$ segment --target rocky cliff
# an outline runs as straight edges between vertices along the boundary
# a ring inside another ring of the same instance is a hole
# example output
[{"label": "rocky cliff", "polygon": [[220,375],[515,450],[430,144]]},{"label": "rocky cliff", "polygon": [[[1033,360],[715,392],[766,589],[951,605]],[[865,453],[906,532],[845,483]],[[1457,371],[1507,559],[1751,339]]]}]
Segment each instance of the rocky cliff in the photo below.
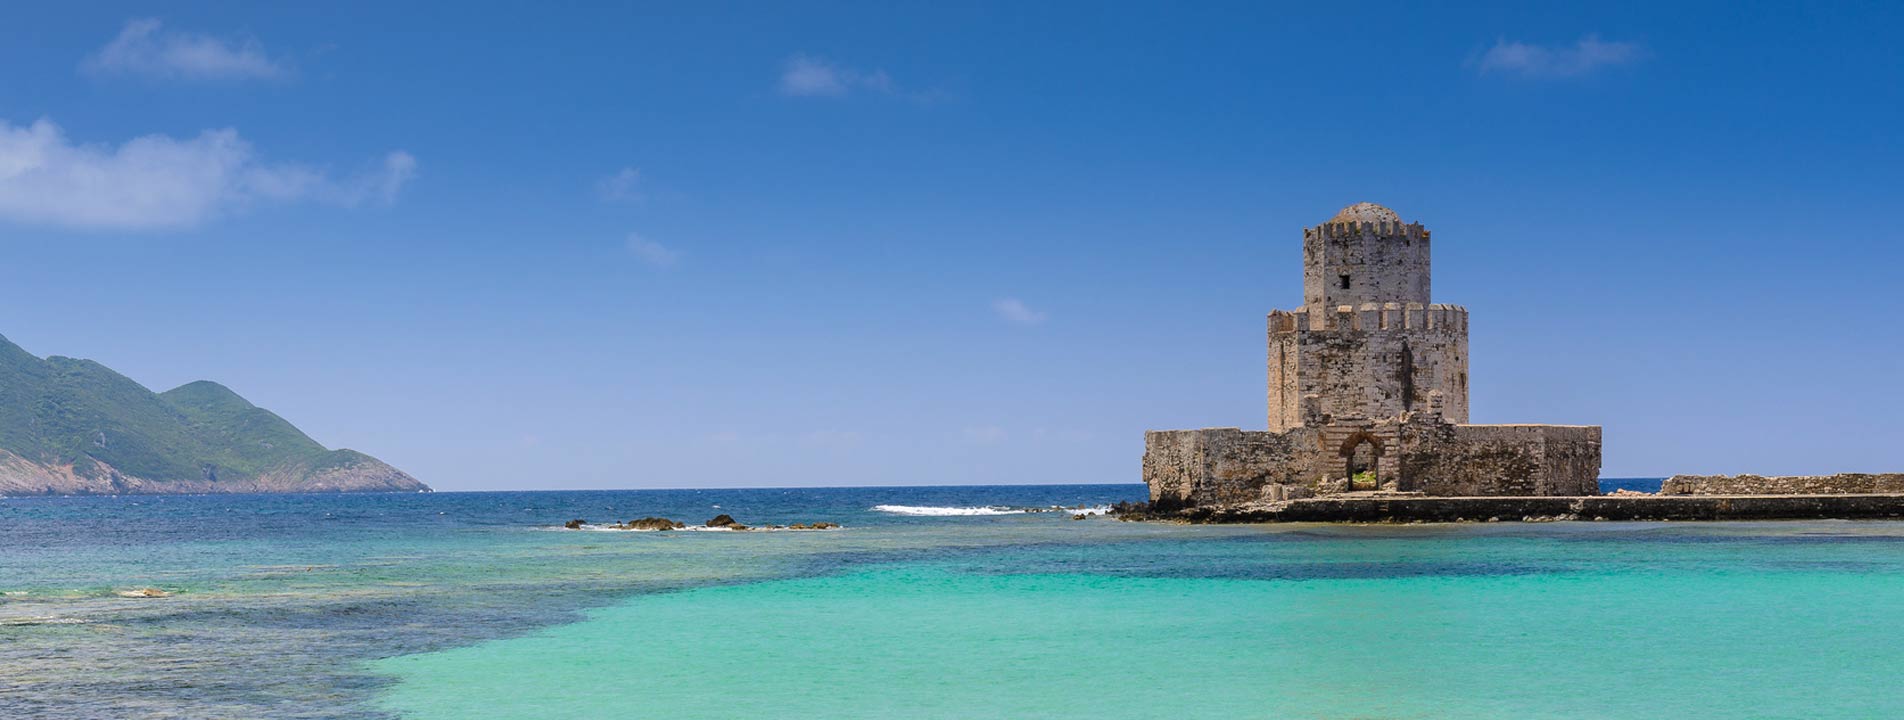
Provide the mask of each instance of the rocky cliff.
[{"label": "rocky cliff", "polygon": [[351,450],[326,448],[274,413],[257,407],[222,385],[201,380],[158,394],[96,362],[60,357],[37,358],[0,336],[0,495],[256,492],[428,491],[423,483],[376,458]]}]

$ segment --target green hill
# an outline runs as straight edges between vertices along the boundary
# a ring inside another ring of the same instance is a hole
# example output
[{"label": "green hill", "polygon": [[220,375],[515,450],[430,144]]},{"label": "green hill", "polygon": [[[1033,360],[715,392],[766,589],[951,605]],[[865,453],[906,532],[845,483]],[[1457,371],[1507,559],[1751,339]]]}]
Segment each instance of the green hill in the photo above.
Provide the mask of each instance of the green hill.
[{"label": "green hill", "polygon": [[276,414],[255,406],[221,384],[201,380],[158,394],[96,362],[55,356],[41,360],[0,336],[0,495],[45,494],[211,492],[425,491],[424,484],[374,458],[354,451],[327,449]]}]

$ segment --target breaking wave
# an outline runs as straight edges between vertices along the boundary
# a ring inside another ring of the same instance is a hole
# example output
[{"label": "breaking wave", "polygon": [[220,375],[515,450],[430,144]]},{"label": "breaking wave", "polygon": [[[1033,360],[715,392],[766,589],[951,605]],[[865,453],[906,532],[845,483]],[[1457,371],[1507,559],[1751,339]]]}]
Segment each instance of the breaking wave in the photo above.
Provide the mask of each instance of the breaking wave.
[{"label": "breaking wave", "polygon": [[914,506],[900,505],[875,505],[872,510],[892,514],[914,516],[970,516],[1020,514],[1030,511],[1026,509],[997,506],[969,507]]},{"label": "breaking wave", "polygon": [[897,515],[916,516],[988,516],[1051,512],[1067,513],[1108,514],[1111,508],[1107,506],[1081,507],[1068,508],[1059,506],[1047,507],[971,506],[919,506],[897,505],[875,505],[871,510]]}]

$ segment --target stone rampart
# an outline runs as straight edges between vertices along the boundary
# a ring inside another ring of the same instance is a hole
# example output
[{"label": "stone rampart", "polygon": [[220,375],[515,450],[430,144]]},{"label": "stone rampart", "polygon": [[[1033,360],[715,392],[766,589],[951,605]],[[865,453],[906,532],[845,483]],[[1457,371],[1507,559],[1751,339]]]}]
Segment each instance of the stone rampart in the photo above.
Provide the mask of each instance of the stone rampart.
[{"label": "stone rampart", "polygon": [[1298,430],[1285,433],[1240,430],[1236,428],[1213,428],[1197,430],[1147,432],[1143,469],[1153,505],[1165,509],[1207,504],[1248,502],[1260,499],[1267,484],[1313,484],[1316,478],[1310,476],[1320,450],[1313,431]]},{"label": "stone rampart", "polygon": [[1564,496],[1597,495],[1601,452],[1601,430],[1598,426],[1520,425],[1457,425],[1412,423],[1403,427],[1405,454],[1402,460],[1406,489],[1437,496]]},{"label": "stone rampart", "polygon": [[1717,475],[1708,476],[1678,475],[1671,477],[1662,484],[1661,495],[1780,495],[1904,493],[1904,473],[1873,474],[1848,473],[1822,476],[1763,476],[1747,474],[1733,476]]}]

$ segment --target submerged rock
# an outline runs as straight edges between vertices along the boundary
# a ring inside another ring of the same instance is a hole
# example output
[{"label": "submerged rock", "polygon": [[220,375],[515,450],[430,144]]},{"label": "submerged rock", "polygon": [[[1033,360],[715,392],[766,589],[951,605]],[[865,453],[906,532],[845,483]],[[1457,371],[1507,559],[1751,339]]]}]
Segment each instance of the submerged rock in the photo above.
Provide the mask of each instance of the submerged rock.
[{"label": "submerged rock", "polygon": [[161,598],[170,596],[174,593],[156,588],[148,587],[139,589],[117,591],[116,594],[121,597],[132,598]]},{"label": "submerged rock", "polygon": [[579,529],[588,524],[588,521],[584,519],[573,519],[564,523],[563,527],[567,529]]}]

